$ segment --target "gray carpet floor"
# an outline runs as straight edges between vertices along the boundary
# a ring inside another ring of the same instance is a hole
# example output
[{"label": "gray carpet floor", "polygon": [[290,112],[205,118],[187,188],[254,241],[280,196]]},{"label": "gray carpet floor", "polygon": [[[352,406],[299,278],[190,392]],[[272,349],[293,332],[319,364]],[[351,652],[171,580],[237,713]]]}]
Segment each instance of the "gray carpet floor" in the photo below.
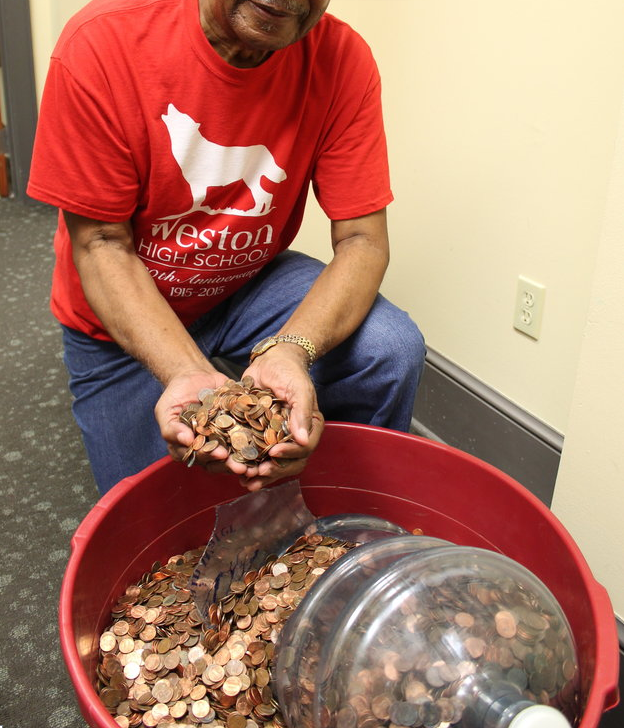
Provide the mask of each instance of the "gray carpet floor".
[{"label": "gray carpet floor", "polygon": [[0,364],[1,430],[0,507],[2,528],[0,570],[0,725],[4,728],[84,728],[85,722],[80,715],[60,651],[57,622],[59,589],[68,558],[70,538],[98,496],[78,431],[71,414],[66,374],[62,358],[59,326],[48,310],[48,293],[53,259],[52,238],[57,212],[43,205],[22,203],[0,198],[0,245],[2,345]]}]

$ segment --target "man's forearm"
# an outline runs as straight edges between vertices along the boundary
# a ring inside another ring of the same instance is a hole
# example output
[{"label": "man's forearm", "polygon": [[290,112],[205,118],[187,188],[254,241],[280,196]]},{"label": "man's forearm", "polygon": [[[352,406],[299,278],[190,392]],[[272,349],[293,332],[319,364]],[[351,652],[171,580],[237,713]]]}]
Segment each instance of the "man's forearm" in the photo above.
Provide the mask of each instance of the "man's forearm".
[{"label": "man's forearm", "polygon": [[337,346],[356,330],[368,313],[377,294],[388,264],[388,248],[385,227],[385,215],[383,211],[377,214],[371,225],[365,225],[361,234],[354,228],[355,234],[334,242],[335,256],[323,271],[299,306],[279,332],[298,334],[310,339],[314,344],[319,356]]},{"label": "man's forearm", "polygon": [[143,263],[136,257],[126,225],[106,226],[103,234],[76,216],[70,216],[69,226],[74,246],[74,259],[87,300],[111,337],[126,351],[147,366],[165,386],[174,376],[183,372],[201,369],[213,369],[155,285]]}]

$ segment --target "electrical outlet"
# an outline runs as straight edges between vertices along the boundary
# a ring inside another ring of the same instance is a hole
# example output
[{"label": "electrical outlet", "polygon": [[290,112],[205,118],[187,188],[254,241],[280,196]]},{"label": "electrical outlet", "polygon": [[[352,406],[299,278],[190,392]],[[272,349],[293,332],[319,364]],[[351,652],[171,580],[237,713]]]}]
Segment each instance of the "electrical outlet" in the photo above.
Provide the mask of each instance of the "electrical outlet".
[{"label": "electrical outlet", "polygon": [[543,312],[545,295],[546,288],[542,285],[519,275],[514,314],[514,328],[537,340],[539,337]]}]

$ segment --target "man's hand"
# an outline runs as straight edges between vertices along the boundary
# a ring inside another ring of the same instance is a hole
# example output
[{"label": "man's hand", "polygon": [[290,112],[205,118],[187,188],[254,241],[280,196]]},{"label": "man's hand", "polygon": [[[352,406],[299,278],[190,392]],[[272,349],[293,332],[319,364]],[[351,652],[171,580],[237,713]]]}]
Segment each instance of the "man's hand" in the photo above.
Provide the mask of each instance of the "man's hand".
[{"label": "man's hand", "polygon": [[307,460],[318,444],[324,427],[324,420],[322,414],[317,410],[312,413],[310,430],[308,436],[306,445],[301,445],[297,442],[278,443],[270,449],[270,459],[253,468],[248,468],[246,472],[238,478],[241,485],[251,491],[256,491],[269,484],[279,479],[295,476],[302,472],[307,464]]},{"label": "man's hand", "polygon": [[[162,437],[166,441],[169,453],[174,460],[181,461],[185,453],[195,437],[191,428],[180,420],[180,415],[188,404],[198,402],[199,392],[203,389],[217,389],[229,379],[222,373],[207,368],[193,370],[177,375],[171,379],[157,403],[154,409],[155,416],[160,428]],[[209,472],[218,473],[230,473],[245,479],[248,470],[247,466],[232,459],[224,446],[220,445],[209,453],[195,452],[195,464],[202,467]]]},{"label": "man's hand", "polygon": [[290,410],[289,425],[293,440],[273,446],[269,454],[271,459],[247,470],[240,479],[242,485],[252,491],[256,490],[278,479],[299,474],[305,467],[309,456],[317,446],[324,426],[324,419],[318,408],[316,392],[307,370],[308,355],[298,344],[280,343],[255,359],[244,374],[252,377],[256,386],[269,389],[280,399],[286,403]]},{"label": "man's hand", "polygon": [[[193,369],[172,378],[159,399],[154,409],[155,416],[160,428],[162,437],[166,441],[169,453],[176,460],[182,460],[184,454],[194,439],[193,431],[180,420],[180,415],[188,404],[198,402],[198,395],[201,390],[207,388],[215,389],[222,385],[227,379],[225,375],[213,369]],[[219,447],[211,454],[210,460],[223,461],[227,458],[227,453],[223,447]]]}]

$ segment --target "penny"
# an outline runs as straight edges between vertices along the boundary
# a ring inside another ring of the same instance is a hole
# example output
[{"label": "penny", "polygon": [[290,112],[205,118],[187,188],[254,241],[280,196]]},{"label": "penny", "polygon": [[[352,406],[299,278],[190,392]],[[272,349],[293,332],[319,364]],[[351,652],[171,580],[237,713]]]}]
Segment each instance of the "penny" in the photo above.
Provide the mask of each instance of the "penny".
[{"label": "penny", "polygon": [[218,447],[220,443],[217,439],[207,439],[201,449],[201,453],[209,453],[214,451]]},{"label": "penny", "polygon": [[207,676],[207,680],[211,683],[217,683],[224,679],[225,675],[225,670],[223,666],[217,664],[209,665],[204,674]]},{"label": "penny", "polygon": [[226,646],[217,651],[214,655],[214,660],[217,665],[224,666],[228,663],[231,657],[229,650]]},{"label": "penny", "polygon": [[390,717],[390,708],[393,702],[394,702],[392,696],[385,694],[381,694],[374,697],[371,702],[371,709],[374,716],[380,720],[385,721]]},{"label": "penny", "polygon": [[228,716],[226,723],[227,728],[246,728],[247,724],[247,719],[244,715],[234,712]]},{"label": "penny", "polygon": [[336,724],[337,728],[356,728],[358,719],[357,713],[355,711],[351,706],[346,706],[337,712],[336,719]]},{"label": "penny", "polygon": [[264,668],[258,668],[255,673],[255,682],[258,687],[264,687],[268,685],[270,681],[270,674],[268,670]]},{"label": "penny", "polygon": [[478,637],[468,637],[464,642],[464,646],[472,658],[477,658],[481,656],[484,652],[486,645],[485,641]]},{"label": "penny", "polygon": [[100,697],[102,701],[107,708],[115,708],[119,705],[123,698],[123,694],[122,691],[110,688],[104,688],[100,693]]},{"label": "penny", "polygon": [[411,702],[415,702],[419,699],[427,695],[427,688],[422,681],[414,679],[409,679],[405,684],[404,695],[407,700]]},{"label": "penny", "polygon": [[472,614],[465,612],[460,612],[455,615],[454,620],[458,626],[467,628],[471,628],[474,624],[475,620]]},{"label": "penny", "polygon": [[136,700],[139,705],[144,705],[153,704],[155,701],[151,693],[150,687],[146,685],[139,685],[135,687],[134,696]]},{"label": "penny", "polygon": [[130,662],[124,667],[123,672],[125,677],[129,680],[134,680],[139,676],[141,672],[141,668],[139,664],[135,662]]},{"label": "penny", "polygon": [[156,682],[152,690],[152,694],[157,701],[163,703],[168,703],[172,699],[173,695],[173,690],[171,686],[167,680],[160,680]]},{"label": "penny", "polygon": [[512,612],[505,610],[501,610],[496,613],[494,618],[495,622],[496,630],[501,637],[507,638],[511,638],[515,636],[517,629],[517,622]]},{"label": "penny", "polygon": [[134,640],[129,637],[123,637],[119,642],[118,648],[121,653],[128,654],[134,650]]},{"label": "penny", "polygon": [[242,715],[249,716],[253,710],[253,706],[249,700],[246,695],[240,694],[237,698],[235,705],[236,711]]},{"label": "penny", "polygon": [[172,646],[171,640],[165,638],[159,642],[157,646],[157,650],[159,654],[163,654],[168,653]]},{"label": "penny", "polygon": [[242,686],[241,679],[237,676],[231,676],[226,678],[226,679],[221,687],[221,689],[225,695],[232,697],[240,693]]},{"label": "penny", "polygon": [[286,563],[282,561],[276,561],[271,568],[271,573],[275,576],[277,576],[289,573],[289,569]]},{"label": "penny", "polygon": [[112,630],[116,636],[122,636],[127,634],[129,629],[129,625],[127,621],[123,620],[120,620],[114,624]]},{"label": "penny", "polygon": [[100,638],[99,644],[100,648],[103,652],[109,652],[117,647],[117,640],[115,635],[112,631],[108,631],[103,633]]},{"label": "penny", "polygon": [[156,654],[150,654],[145,658],[144,662],[146,669],[152,672],[157,672],[162,668],[163,659],[160,655]]},{"label": "penny", "polygon": [[172,671],[176,669],[180,663],[180,653],[173,651],[164,655],[163,661],[163,665],[167,670]]},{"label": "penny", "polygon": [[162,720],[170,714],[169,708],[166,704],[162,703],[156,703],[151,710],[153,718],[158,722],[162,722]]},{"label": "penny", "polygon": [[439,668],[434,663],[427,668],[425,675],[425,678],[428,684],[434,688],[438,688],[444,685],[444,681],[441,676]]},{"label": "penny", "polygon": [[143,715],[143,725],[147,728],[155,728],[159,721],[154,717],[151,710],[147,710]]},{"label": "penny", "polygon": [[230,442],[233,449],[237,450],[241,450],[246,447],[249,443],[249,437],[244,430],[233,432],[230,435]]},{"label": "penny", "polygon": [[157,619],[160,613],[159,609],[151,607],[145,611],[143,617],[148,624],[154,623]]},{"label": "penny", "polygon": [[172,606],[176,601],[176,594],[174,593],[170,593],[166,595],[163,598],[162,602],[163,606]]},{"label": "penny", "polygon": [[262,600],[260,604],[261,609],[268,611],[274,610],[277,606],[277,601],[274,595],[266,595]]},{"label": "penny", "polygon": [[418,707],[414,704],[404,701],[396,701],[389,707],[389,716],[392,723],[398,726],[413,726],[420,717],[420,713]]},{"label": "penny", "polygon": [[[139,604],[140,605],[133,605],[130,611],[130,616],[136,619],[142,618],[146,612],[148,608],[143,605]],[[140,594],[140,589],[139,594],[134,598],[139,598]]]},{"label": "penny", "polygon": [[197,701],[203,699],[206,695],[207,691],[205,685],[199,684],[192,689],[189,695],[192,701]]},{"label": "penny", "polygon": [[201,450],[205,443],[206,439],[205,435],[199,434],[194,438],[191,448],[194,452]]},{"label": "penny", "polygon": [[229,647],[230,653],[230,659],[234,661],[238,661],[242,660],[247,650],[247,644],[242,640],[233,642]]},{"label": "penny", "polygon": [[190,696],[190,694],[194,686],[194,682],[192,680],[183,677],[179,681],[178,685],[180,689],[181,693],[181,697],[186,697]]},{"label": "penny", "polygon": [[187,703],[181,700],[175,703],[169,708],[169,712],[172,718],[176,719],[181,718],[185,716],[187,712]]},{"label": "penny", "polygon": [[206,700],[202,699],[191,703],[191,712],[194,717],[200,719],[205,718],[209,714],[210,710],[210,703]]},{"label": "penny", "polygon": [[156,628],[152,625],[148,625],[139,633],[139,637],[145,642],[150,642],[155,638],[156,634]]},{"label": "penny", "polygon": [[323,564],[329,562],[331,551],[325,546],[318,546],[315,550],[313,558],[314,562],[318,564]]},{"label": "penny", "polygon": [[216,417],[214,421],[216,426],[221,429],[225,430],[233,426],[235,422],[234,418],[227,414],[221,414]]},{"label": "penny", "polygon": [[187,654],[189,662],[195,662],[201,658],[207,653],[202,645],[197,645],[189,649]]},{"label": "penny", "polygon": [[231,676],[241,676],[246,669],[245,664],[241,660],[237,660],[231,659],[224,667],[226,675]]}]

